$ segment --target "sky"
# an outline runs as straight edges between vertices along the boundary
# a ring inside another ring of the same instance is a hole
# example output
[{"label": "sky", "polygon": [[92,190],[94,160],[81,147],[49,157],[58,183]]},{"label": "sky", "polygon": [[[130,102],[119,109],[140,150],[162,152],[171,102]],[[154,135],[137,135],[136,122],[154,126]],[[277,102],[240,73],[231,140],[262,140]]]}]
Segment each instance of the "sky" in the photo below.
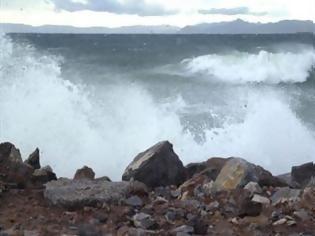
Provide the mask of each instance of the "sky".
[{"label": "sky", "polygon": [[252,22],[275,22],[281,20],[287,19],[310,20],[315,21],[315,0],[0,0],[0,23],[22,23],[36,26],[48,24],[55,25],[70,25],[80,27],[100,26],[107,27],[114,27],[136,25],[172,25],[181,27],[205,22],[209,23],[214,22],[229,21],[237,19],[241,19]]}]

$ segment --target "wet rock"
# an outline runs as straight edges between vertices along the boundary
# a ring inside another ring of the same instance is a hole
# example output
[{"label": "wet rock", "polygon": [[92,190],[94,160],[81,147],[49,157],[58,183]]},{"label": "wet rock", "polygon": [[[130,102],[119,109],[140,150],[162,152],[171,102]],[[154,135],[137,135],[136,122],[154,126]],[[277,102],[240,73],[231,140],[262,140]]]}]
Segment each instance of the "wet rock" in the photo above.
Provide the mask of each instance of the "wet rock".
[{"label": "wet rock", "polygon": [[185,169],[182,163],[176,154],[173,150],[172,144],[167,141],[164,141],[157,144],[143,152],[137,155],[133,161],[129,165],[126,169],[123,175],[122,179],[127,181],[131,179],[137,180],[142,182],[148,186],[152,188],[162,186],[174,185],[178,185],[185,181],[186,175]]},{"label": "wet rock", "polygon": [[30,155],[24,162],[25,163],[33,167],[34,170],[39,169],[41,168],[40,161],[40,152],[38,148],[36,148],[36,150],[31,154]]},{"label": "wet rock", "polygon": [[36,186],[41,186],[46,183],[53,180],[57,180],[56,174],[55,174],[50,166],[45,166],[45,167],[38,169],[36,169],[32,175],[31,179],[33,184]]},{"label": "wet rock", "polygon": [[148,214],[143,213],[139,213],[135,215],[134,215],[132,219],[135,226],[136,227],[144,229],[154,229],[156,227],[156,223],[152,217]]},{"label": "wet rock", "polygon": [[32,174],[34,170],[30,165],[23,163],[20,153],[20,152],[13,144],[9,143],[1,143],[0,146],[0,180],[12,186],[23,188],[27,186],[30,180]]},{"label": "wet rock", "polygon": [[135,192],[146,192],[146,186],[139,182],[114,182],[91,180],[84,179],[78,180],[72,180],[61,178],[56,181],[51,181],[46,184],[46,188],[44,192],[44,196],[54,205],[61,206],[67,208],[82,208],[85,206],[95,206],[102,205],[106,203],[119,203],[123,201],[129,195]]},{"label": "wet rock", "polygon": [[276,177],[272,176],[271,173],[265,170],[261,166],[256,166],[240,158],[231,158],[224,166],[220,172],[214,183],[214,188],[218,190],[230,190],[240,188],[246,186],[250,182],[257,182],[261,186],[281,186],[286,185],[285,183]]},{"label": "wet rock", "polygon": [[93,170],[93,169],[90,168],[86,166],[85,166],[82,168],[77,170],[74,177],[75,180],[82,179],[86,179],[93,180],[95,178],[95,174]]},{"label": "wet rock", "polygon": [[247,190],[252,194],[250,195],[252,195],[256,193],[260,194],[261,192],[262,194],[262,190],[258,183],[254,182],[250,182],[243,188]]},{"label": "wet rock", "polygon": [[126,204],[134,207],[139,207],[143,205],[143,202],[141,198],[137,196],[132,196],[128,198],[125,201]]},{"label": "wet rock", "polygon": [[292,181],[296,182],[297,183],[302,187],[308,186],[307,185],[312,177],[315,177],[315,167],[314,163],[310,162],[299,166],[296,166],[292,167],[291,172]]},{"label": "wet rock", "polygon": [[284,187],[282,188],[281,188],[274,193],[271,198],[272,204],[274,205],[284,201],[298,201],[301,193],[301,190],[297,189],[291,189],[288,187]]}]

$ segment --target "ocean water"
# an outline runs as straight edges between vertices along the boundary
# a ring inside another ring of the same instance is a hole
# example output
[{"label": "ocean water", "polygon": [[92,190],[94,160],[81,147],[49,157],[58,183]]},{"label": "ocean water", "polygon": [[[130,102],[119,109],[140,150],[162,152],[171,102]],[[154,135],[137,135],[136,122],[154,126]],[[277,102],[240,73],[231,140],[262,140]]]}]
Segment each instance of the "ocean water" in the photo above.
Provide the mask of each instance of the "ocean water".
[{"label": "ocean water", "polygon": [[0,36],[0,141],[11,141],[20,148],[24,158],[37,147],[41,149],[42,165],[50,164],[59,176],[72,176],[77,168],[87,165],[92,167],[98,176],[106,175],[118,180],[125,168],[137,153],[162,140],[169,140],[184,163],[203,161],[212,156],[227,157],[232,156],[243,157],[270,170],[275,174],[288,172],[292,165],[315,160],[315,40],[312,34],[283,35],[69,35],[13,34]]}]

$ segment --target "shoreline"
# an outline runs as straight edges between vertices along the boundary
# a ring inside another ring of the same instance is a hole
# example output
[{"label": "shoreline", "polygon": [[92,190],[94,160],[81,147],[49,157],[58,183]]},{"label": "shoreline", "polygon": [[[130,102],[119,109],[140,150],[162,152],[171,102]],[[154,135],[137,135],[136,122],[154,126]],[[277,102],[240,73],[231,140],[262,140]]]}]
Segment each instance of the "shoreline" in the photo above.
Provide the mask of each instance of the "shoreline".
[{"label": "shoreline", "polygon": [[167,141],[162,141],[138,154],[126,168],[121,181],[113,182],[107,177],[96,178],[93,170],[86,166],[78,170],[72,178],[58,178],[49,166],[41,167],[39,149],[35,150],[24,162],[18,149],[11,143],[0,143],[0,235],[195,235],[314,235],[315,229],[315,166],[312,162],[292,167],[291,172],[276,177],[263,168],[240,158],[212,158],[199,163],[192,163],[184,166],[177,154],[173,150],[173,145]]}]

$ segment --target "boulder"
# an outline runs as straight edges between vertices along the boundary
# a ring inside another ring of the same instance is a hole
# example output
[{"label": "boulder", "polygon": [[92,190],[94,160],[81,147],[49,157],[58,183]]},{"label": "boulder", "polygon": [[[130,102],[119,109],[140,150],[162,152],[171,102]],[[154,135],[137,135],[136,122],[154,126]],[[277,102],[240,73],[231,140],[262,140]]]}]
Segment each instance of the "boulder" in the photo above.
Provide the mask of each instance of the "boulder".
[{"label": "boulder", "polygon": [[301,190],[297,189],[292,189],[288,187],[284,187],[279,189],[272,195],[271,200],[273,204],[274,205],[284,201],[298,201],[301,194]]},{"label": "boulder", "polygon": [[13,144],[9,143],[2,143],[0,146],[0,180],[8,184],[9,186],[22,188],[26,187],[30,180],[32,174],[34,170],[30,165],[23,163],[20,152]]},{"label": "boulder", "polygon": [[23,162],[33,167],[33,169],[39,169],[41,168],[40,163],[40,153],[38,148],[36,148],[36,150],[31,154],[30,155],[30,156]]},{"label": "boulder", "polygon": [[52,181],[47,183],[44,195],[52,204],[70,209],[81,208],[85,206],[96,206],[105,204],[117,203],[121,203],[130,195],[137,192],[138,193],[143,192],[148,193],[145,185],[139,182],[112,182],[96,180],[81,179],[79,180],[72,180],[61,178],[56,181]]},{"label": "boulder", "polygon": [[133,161],[129,165],[126,169],[122,177],[123,180],[128,181],[132,179],[142,182],[151,188],[162,186],[174,185],[178,185],[185,181],[185,169],[182,163],[175,152],[174,153],[172,144],[167,141],[163,141],[158,143],[152,147],[141,153],[137,155]]},{"label": "boulder", "polygon": [[88,179],[93,180],[95,178],[95,174],[93,170],[93,169],[90,168],[86,166],[85,166],[82,168],[77,170],[74,177],[75,180],[82,179]]},{"label": "boulder", "polygon": [[312,178],[313,177],[315,177],[315,166],[313,162],[312,162],[297,166],[292,167],[291,171],[291,175],[292,181],[298,183],[302,188],[306,187]]},{"label": "boulder", "polygon": [[217,190],[230,190],[244,187],[246,185],[250,182],[257,182],[261,186],[286,186],[286,183],[285,183],[276,177],[272,176],[272,174],[261,167],[250,163],[243,159],[239,158],[231,158],[224,166],[220,172],[214,183],[214,188]]},{"label": "boulder", "polygon": [[188,179],[192,178],[195,174],[198,174],[206,170],[207,169],[208,176],[213,180],[215,180],[221,170],[225,164],[229,159],[230,158],[221,158],[213,157],[215,158],[211,158],[204,162],[198,163],[191,163],[186,166],[186,170],[187,176]]}]

